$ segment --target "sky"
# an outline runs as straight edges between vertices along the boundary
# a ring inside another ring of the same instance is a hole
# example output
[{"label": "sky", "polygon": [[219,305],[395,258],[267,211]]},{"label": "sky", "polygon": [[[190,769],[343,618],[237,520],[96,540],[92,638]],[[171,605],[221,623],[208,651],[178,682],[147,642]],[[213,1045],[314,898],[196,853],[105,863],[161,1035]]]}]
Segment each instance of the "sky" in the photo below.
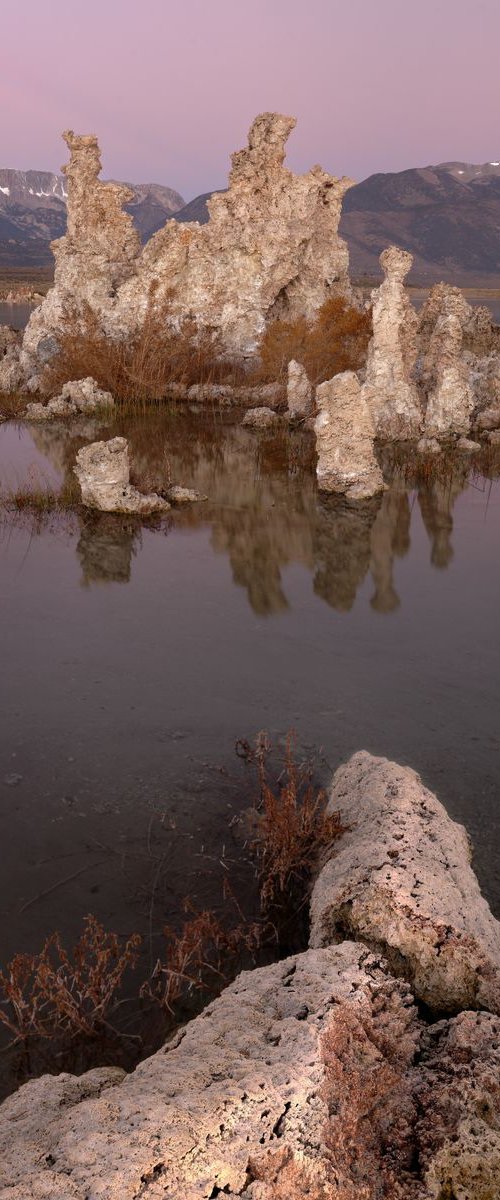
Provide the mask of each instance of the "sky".
[{"label": "sky", "polygon": [[230,152],[245,145],[248,128],[255,114],[271,109],[296,116],[298,124],[289,141],[287,163],[294,171],[304,171],[317,162],[333,174],[361,179],[372,173],[452,160],[480,162],[500,159],[500,0],[21,0],[0,0],[0,167],[59,170],[67,155],[59,136],[63,129],[99,134],[105,176],[136,182],[156,182],[173,186],[187,199],[226,184]]}]

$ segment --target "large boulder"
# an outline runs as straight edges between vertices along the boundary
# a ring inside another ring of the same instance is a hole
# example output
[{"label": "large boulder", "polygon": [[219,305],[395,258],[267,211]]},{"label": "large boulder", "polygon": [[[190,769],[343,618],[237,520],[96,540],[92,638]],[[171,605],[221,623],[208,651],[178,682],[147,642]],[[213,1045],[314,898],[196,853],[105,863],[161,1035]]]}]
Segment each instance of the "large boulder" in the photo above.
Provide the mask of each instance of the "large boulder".
[{"label": "large boulder", "polygon": [[339,844],[338,852],[325,864],[314,886],[311,904],[311,945],[318,946],[351,937],[385,954],[393,971],[402,975],[410,984],[416,997],[436,1013],[453,1013],[465,1009],[486,1009],[500,1014],[500,923],[494,919],[470,865],[470,847],[465,829],[451,820],[442,805],[411,769],[361,751],[335,773],[329,800],[329,810],[340,810],[349,827]]}]

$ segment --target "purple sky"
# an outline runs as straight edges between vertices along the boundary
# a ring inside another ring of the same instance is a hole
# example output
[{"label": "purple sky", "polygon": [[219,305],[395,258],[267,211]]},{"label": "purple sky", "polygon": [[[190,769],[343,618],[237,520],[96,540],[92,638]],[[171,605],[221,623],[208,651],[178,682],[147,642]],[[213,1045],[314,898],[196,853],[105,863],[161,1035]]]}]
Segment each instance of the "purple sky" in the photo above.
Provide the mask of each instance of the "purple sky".
[{"label": "purple sky", "polygon": [[270,108],[295,115],[299,123],[289,142],[288,165],[301,172],[318,161],[326,170],[360,179],[371,173],[456,159],[478,162],[500,159],[500,0],[44,0],[3,0],[1,17],[0,98],[2,117],[0,167],[59,169],[66,152],[58,136],[63,128],[99,134],[105,175],[133,181],[156,181],[176,187],[187,198],[226,183],[229,153],[245,144],[248,126],[255,114]]}]

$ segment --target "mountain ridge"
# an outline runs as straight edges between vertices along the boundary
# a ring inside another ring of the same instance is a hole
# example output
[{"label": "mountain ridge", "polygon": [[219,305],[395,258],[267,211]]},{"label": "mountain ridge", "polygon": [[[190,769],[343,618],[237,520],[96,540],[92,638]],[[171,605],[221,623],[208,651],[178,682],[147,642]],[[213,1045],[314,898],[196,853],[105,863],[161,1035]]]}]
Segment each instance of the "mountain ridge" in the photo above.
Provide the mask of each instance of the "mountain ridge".
[{"label": "mountain ridge", "polygon": [[[339,231],[349,244],[352,277],[380,277],[379,254],[390,243],[412,251],[415,263],[408,281],[427,286],[440,279],[466,286],[500,287],[500,159],[482,164],[454,161],[393,172],[376,172],[346,192]],[[52,264],[50,241],[65,232],[65,177],[48,172],[0,170],[0,266],[46,266]],[[144,242],[170,219],[205,222],[208,218],[207,201],[213,193],[203,193],[185,204],[179,193],[163,184],[127,184],[135,194],[127,207]]]}]

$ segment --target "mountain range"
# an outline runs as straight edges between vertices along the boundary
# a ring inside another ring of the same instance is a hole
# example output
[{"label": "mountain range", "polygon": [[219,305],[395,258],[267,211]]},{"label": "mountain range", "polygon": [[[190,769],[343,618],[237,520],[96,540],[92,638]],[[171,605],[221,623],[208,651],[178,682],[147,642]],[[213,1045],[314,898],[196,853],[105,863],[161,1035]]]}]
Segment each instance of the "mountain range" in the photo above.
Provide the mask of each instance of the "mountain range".
[{"label": "mountain range", "polygon": [[[345,196],[340,231],[349,244],[353,278],[379,276],[378,255],[388,244],[396,244],[412,251],[415,261],[410,281],[427,285],[441,278],[465,286],[500,287],[500,160],[480,165],[452,162],[393,173],[377,173],[351,188]],[[65,232],[65,177],[38,171],[20,172],[0,169],[0,266],[13,267],[46,266],[52,262],[49,241]],[[197,220],[202,223],[208,219],[207,202],[211,193],[205,193],[186,204],[175,190],[158,184],[130,185],[135,197],[127,206],[144,242],[172,216],[179,221]]]}]

